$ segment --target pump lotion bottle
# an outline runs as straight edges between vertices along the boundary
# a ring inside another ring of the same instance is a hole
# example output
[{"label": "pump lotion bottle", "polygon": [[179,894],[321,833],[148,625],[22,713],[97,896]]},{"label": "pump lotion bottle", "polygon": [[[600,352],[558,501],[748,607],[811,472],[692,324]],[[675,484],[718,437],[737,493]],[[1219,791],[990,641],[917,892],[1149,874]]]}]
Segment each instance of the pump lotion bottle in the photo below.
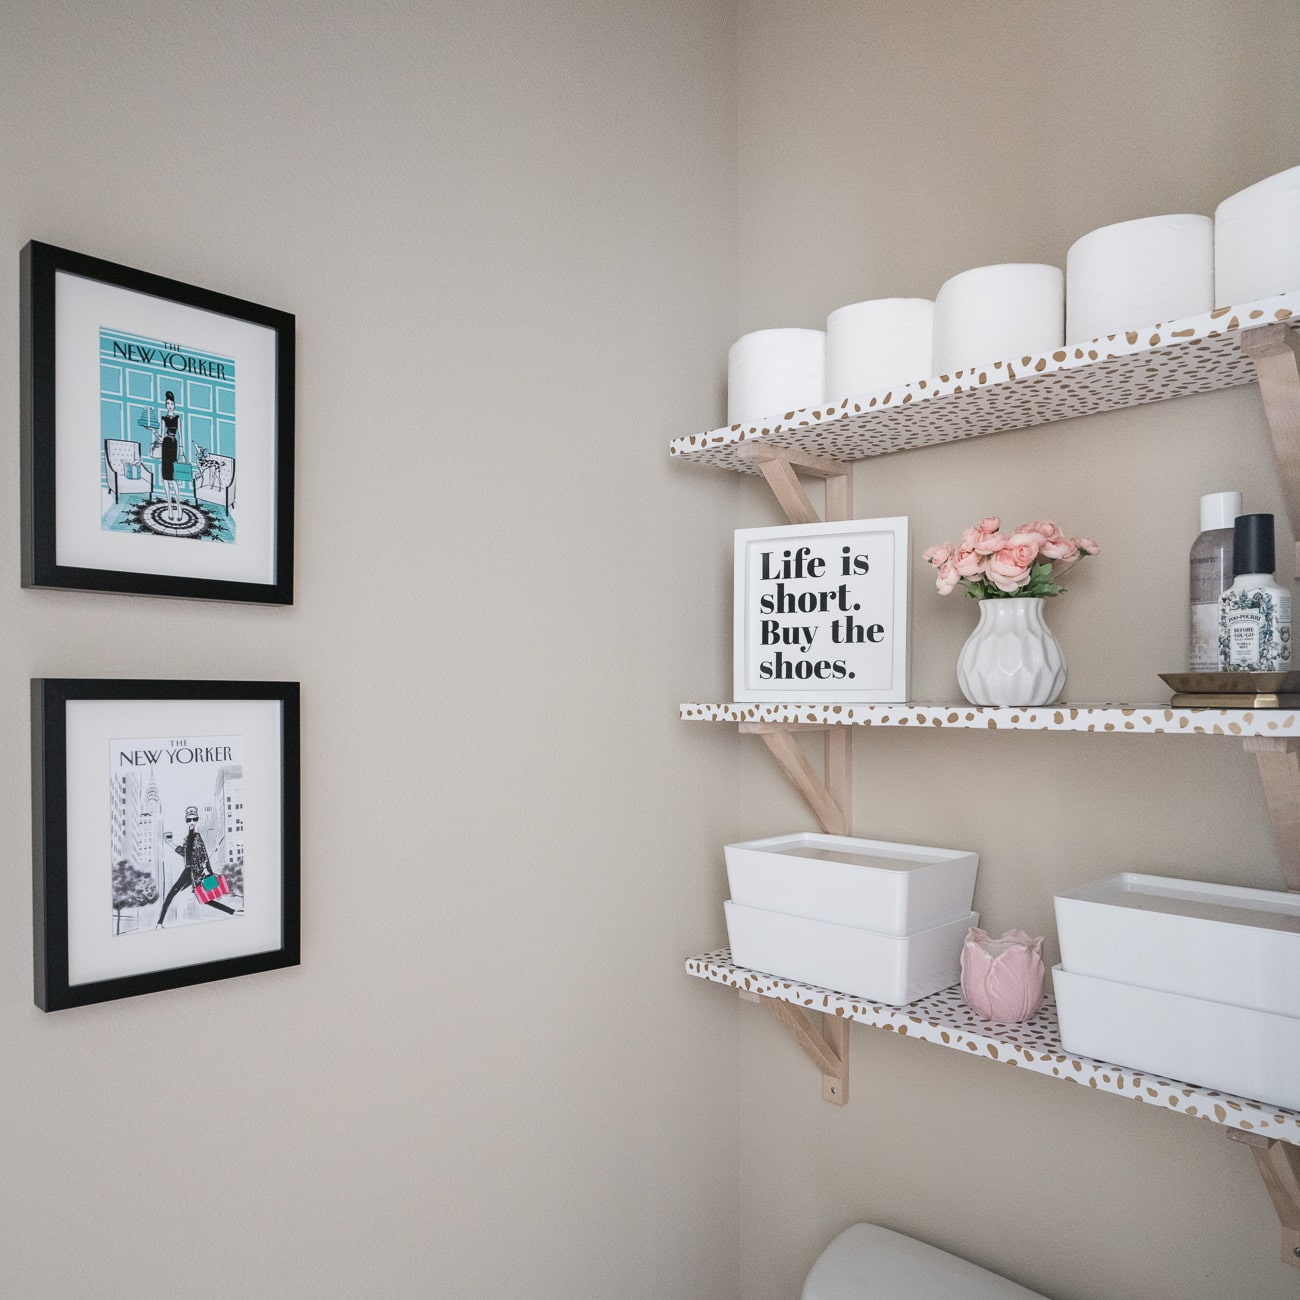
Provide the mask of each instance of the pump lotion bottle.
[{"label": "pump lotion bottle", "polygon": [[1200,499],[1200,532],[1190,551],[1190,614],[1189,669],[1195,673],[1220,671],[1219,627],[1221,595],[1234,581],[1233,560],[1234,521],[1241,512],[1241,495],[1237,491],[1202,495]]},{"label": "pump lotion bottle", "polygon": [[1234,582],[1220,599],[1220,668],[1226,672],[1289,672],[1291,665],[1291,593],[1274,580],[1274,517],[1270,514],[1239,515],[1234,524],[1233,555]]}]

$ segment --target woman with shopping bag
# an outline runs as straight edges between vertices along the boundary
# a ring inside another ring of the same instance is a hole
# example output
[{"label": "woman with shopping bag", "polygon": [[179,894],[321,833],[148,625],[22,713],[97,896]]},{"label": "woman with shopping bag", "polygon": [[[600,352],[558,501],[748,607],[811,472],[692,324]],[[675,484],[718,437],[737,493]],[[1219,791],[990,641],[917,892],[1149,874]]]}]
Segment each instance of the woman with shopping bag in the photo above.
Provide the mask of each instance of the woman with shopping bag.
[{"label": "woman with shopping bag", "polygon": [[235,909],[216,900],[229,891],[225,876],[212,872],[206,846],[198,829],[198,808],[191,804],[185,811],[187,833],[184,843],[174,846],[175,852],[183,856],[185,867],[178,875],[166,897],[156,927],[161,928],[174,897],[184,888],[192,888],[199,901],[226,914],[235,915]]}]

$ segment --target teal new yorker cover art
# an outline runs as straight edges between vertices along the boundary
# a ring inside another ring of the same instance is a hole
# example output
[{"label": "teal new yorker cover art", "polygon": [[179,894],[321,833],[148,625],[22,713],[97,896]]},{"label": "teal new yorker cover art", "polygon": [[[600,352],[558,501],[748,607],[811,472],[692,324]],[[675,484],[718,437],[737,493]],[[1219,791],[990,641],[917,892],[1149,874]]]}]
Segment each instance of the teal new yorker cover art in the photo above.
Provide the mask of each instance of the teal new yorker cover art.
[{"label": "teal new yorker cover art", "polygon": [[232,544],[236,541],[236,373],[234,360],[190,346],[101,327],[99,331],[101,526],[102,530]]}]

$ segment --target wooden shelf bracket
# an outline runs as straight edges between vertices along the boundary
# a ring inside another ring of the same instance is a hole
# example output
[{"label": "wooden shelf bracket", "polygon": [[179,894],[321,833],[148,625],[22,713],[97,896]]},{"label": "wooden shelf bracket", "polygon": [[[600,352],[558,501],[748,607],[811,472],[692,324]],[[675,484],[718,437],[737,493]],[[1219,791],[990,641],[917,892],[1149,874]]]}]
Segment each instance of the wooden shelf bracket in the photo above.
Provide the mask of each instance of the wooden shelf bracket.
[{"label": "wooden shelf bracket", "polygon": [[1297,351],[1299,333],[1279,322],[1241,330],[1240,347],[1253,363],[1272,440],[1281,487],[1293,534],[1297,539],[1294,574],[1300,574],[1300,355]]},{"label": "wooden shelf bracket", "polygon": [[[846,836],[851,835],[852,807],[852,728],[814,724],[741,722],[739,726],[740,733],[759,735],[827,834]],[[824,732],[824,779],[820,778],[791,733],[806,730]]]},{"label": "wooden shelf bracket", "polygon": [[1280,861],[1288,889],[1300,892],[1300,742],[1293,738],[1261,736],[1245,738],[1244,748],[1255,755],[1278,848]]},{"label": "wooden shelf bracket", "polygon": [[852,517],[852,466],[795,450],[776,449],[761,443],[753,443],[744,448],[744,458],[759,469],[792,524],[809,524],[821,522],[822,518],[799,480],[798,472],[825,480],[825,522],[846,520]]},{"label": "wooden shelf bracket", "polygon": [[1226,1136],[1249,1147],[1272,1201],[1281,1226],[1281,1258],[1283,1263],[1300,1269],[1300,1148],[1290,1143],[1253,1132],[1230,1128]]},{"label": "wooden shelf bracket", "polygon": [[813,1011],[807,1014],[785,1001],[763,998],[742,989],[739,994],[742,1000],[764,1003],[795,1042],[822,1073],[822,1099],[835,1105],[847,1105],[849,1093],[849,1020],[843,1016]]}]

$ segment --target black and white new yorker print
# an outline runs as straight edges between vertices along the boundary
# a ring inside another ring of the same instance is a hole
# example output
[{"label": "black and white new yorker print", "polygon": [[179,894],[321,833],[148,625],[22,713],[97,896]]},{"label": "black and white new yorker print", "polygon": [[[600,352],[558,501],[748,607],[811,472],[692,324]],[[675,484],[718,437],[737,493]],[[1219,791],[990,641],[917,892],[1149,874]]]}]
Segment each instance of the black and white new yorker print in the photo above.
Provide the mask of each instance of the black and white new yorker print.
[{"label": "black and white new yorker print", "polygon": [[229,736],[127,738],[110,740],[110,822],[107,866],[111,883],[111,922],[115,936],[212,921],[227,921],[243,915],[245,890],[243,737]]}]

